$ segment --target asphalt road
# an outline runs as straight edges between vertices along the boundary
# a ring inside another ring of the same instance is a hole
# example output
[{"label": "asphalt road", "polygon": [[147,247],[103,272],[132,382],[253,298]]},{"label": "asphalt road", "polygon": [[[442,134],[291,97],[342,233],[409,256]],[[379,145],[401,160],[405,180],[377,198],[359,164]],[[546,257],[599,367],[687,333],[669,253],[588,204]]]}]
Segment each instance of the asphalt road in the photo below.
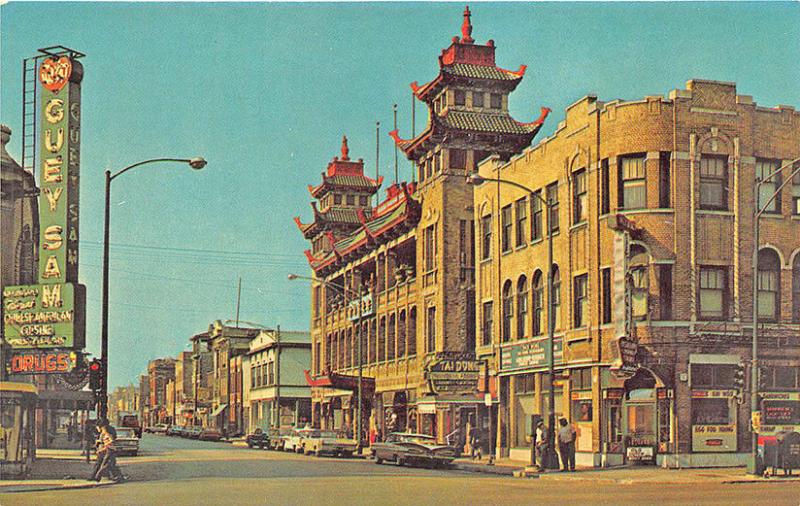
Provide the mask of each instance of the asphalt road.
[{"label": "asphalt road", "polygon": [[316,458],[284,453],[233,447],[229,444],[192,441],[162,436],[145,435],[140,456],[120,459],[121,467],[131,478],[131,482],[93,489],[5,494],[0,500],[2,506],[45,504],[50,505],[250,505],[392,505],[403,504],[443,506],[453,504],[477,505],[524,504],[584,505],[597,504],[719,505],[754,504],[800,506],[800,483],[733,484],[701,483],[691,485],[582,483],[519,479],[453,471],[402,468],[354,459]]}]

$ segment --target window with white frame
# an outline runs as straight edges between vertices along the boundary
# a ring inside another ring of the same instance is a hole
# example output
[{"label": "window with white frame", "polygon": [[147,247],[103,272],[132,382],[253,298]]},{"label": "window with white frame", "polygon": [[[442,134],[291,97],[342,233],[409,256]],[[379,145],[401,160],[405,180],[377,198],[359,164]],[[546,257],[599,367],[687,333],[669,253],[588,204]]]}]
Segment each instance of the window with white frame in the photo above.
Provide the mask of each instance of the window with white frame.
[{"label": "window with white frame", "polygon": [[702,154],[700,162],[700,208],[711,210],[727,210],[728,206],[727,201],[727,156],[713,155]]},{"label": "window with white frame", "polygon": [[573,174],[573,224],[581,223],[587,220],[588,204],[588,195],[586,171],[585,169],[581,169]]},{"label": "window with white frame", "polygon": [[580,328],[588,325],[588,275],[586,274],[575,276],[574,281],[573,297],[574,301],[573,313],[574,319],[574,328]]},{"label": "window with white frame", "polygon": [[771,249],[765,249],[758,252],[758,314],[760,319],[767,321],[778,321],[780,313],[780,259],[777,253]]},{"label": "window with white frame", "polygon": [[781,205],[780,192],[775,195],[781,184],[781,174],[778,173],[770,177],[781,165],[779,160],[761,159],[757,159],[755,168],[756,174],[756,178],[761,181],[759,189],[759,196],[758,209],[764,209],[764,213],[775,213],[780,214],[781,210]]},{"label": "window with white frame", "polygon": [[527,224],[527,198],[522,198],[515,201],[516,221],[516,248],[526,244]]},{"label": "window with white frame", "polygon": [[527,333],[528,296],[528,288],[527,279],[524,275],[519,278],[517,285],[517,320],[516,324],[517,330],[516,336],[518,340],[526,337]]},{"label": "window with white frame", "polygon": [[709,267],[700,267],[699,284],[699,318],[706,320],[724,320],[726,317],[727,293],[727,270],[725,267],[707,266]]},{"label": "window with white frame", "polygon": [[620,172],[620,190],[619,203],[621,208],[626,209],[639,209],[647,207],[646,190],[645,155],[637,155],[635,156],[628,156],[620,158],[619,174]]}]

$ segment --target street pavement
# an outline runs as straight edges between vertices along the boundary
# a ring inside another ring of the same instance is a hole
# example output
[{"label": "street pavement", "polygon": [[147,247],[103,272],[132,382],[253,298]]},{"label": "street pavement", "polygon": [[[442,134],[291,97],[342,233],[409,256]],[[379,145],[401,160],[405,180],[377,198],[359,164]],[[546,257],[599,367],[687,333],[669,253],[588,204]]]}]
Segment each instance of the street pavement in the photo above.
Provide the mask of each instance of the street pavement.
[{"label": "street pavement", "polygon": [[[145,434],[139,456],[119,459],[122,470],[132,478],[129,482],[81,489],[63,489],[7,492],[0,485],[0,506],[41,504],[54,505],[250,505],[384,505],[407,504],[421,505],[478,504],[601,504],[716,505],[757,504],[800,506],[800,483],[775,480],[761,483],[726,483],[718,478],[727,474],[723,471],[616,470],[595,480],[590,473],[600,476],[604,472],[553,473],[537,479],[523,479],[455,470],[432,470],[376,464],[370,460],[307,457],[288,453],[254,450],[225,443],[203,442]],[[69,470],[70,474],[89,473],[89,465],[77,460],[64,461],[61,465],[54,459],[48,462],[52,473]],[[653,479],[660,473],[670,477],[666,481]]]}]

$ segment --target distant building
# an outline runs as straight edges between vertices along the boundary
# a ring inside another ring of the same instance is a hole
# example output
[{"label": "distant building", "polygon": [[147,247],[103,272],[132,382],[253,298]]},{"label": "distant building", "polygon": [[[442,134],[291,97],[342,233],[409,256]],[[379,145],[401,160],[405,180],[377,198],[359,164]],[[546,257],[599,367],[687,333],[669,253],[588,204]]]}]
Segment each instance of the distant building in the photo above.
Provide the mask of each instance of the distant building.
[{"label": "distant building", "polygon": [[139,419],[140,423],[143,427],[149,424],[149,404],[150,400],[149,393],[150,384],[148,375],[141,375],[139,378],[139,387],[138,391],[139,399]]},{"label": "distant building", "polygon": [[167,423],[171,419],[172,413],[167,411],[167,384],[175,378],[175,360],[172,358],[163,358],[151,361],[148,365],[149,387],[149,425],[153,425],[159,423]]},{"label": "distant building", "polygon": [[295,332],[278,330],[262,330],[250,343],[250,347],[243,364],[243,373],[245,394],[245,418],[248,422],[248,432],[260,427],[265,430],[274,427],[302,426],[311,421],[311,389],[306,381],[305,372],[310,368],[311,358],[311,337],[309,332]]},{"label": "distant building", "polygon": [[209,334],[204,332],[195,335],[190,338],[192,346],[193,373],[192,380],[192,402],[197,405],[194,408],[196,412],[195,417],[194,424],[205,426],[209,426],[208,418],[213,399],[214,363],[214,359],[213,354],[210,350]]},{"label": "distant building", "polygon": [[178,354],[175,365],[176,413],[176,417],[178,425],[192,425],[192,419],[194,411],[193,385],[194,367],[193,352],[185,351]]}]

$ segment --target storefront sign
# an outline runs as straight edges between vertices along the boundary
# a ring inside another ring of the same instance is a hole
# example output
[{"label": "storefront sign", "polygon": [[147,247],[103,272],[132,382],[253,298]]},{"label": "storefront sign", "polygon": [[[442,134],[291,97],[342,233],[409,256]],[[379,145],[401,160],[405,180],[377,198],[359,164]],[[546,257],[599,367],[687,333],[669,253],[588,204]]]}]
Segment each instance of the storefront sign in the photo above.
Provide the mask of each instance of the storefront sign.
[{"label": "storefront sign", "polygon": [[625,336],[622,336],[611,340],[611,349],[614,356],[614,360],[610,367],[610,371],[618,377],[631,377],[635,374],[639,367],[639,362],[637,356],[639,347],[637,342]]},{"label": "storefront sign", "polygon": [[77,358],[75,352],[67,351],[54,351],[50,352],[28,351],[14,352],[10,357],[7,365],[7,369],[10,374],[46,374],[67,373],[73,370],[77,362]]},{"label": "storefront sign", "polygon": [[360,302],[360,314],[359,311],[359,300],[351,301],[348,306],[349,312],[349,320],[356,321],[360,318],[363,318],[374,314],[373,303],[373,299],[371,294],[368,294],[361,297]]},{"label": "storefront sign", "polygon": [[[548,366],[550,346],[549,338],[540,338],[535,340],[519,343],[515,343],[505,346],[501,350],[501,370],[502,372]],[[563,338],[555,338],[554,343],[555,358],[554,363],[559,364],[563,362]]]},{"label": "storefront sign", "polygon": [[639,462],[645,461],[649,461],[653,460],[654,456],[654,446],[635,446],[633,447],[628,447],[626,451],[626,456],[628,461]]},{"label": "storefront sign", "polygon": [[19,349],[30,348],[83,348],[85,331],[85,313],[82,309],[85,305],[85,286],[78,284],[64,283],[34,285],[8,286],[3,289],[4,328],[6,341],[9,346]]},{"label": "storefront sign", "polygon": [[471,394],[478,391],[478,384],[482,362],[475,359],[474,353],[441,352],[435,354],[433,358],[426,364],[425,371],[432,393],[439,394],[443,393],[452,394]]},{"label": "storefront sign", "polygon": [[81,110],[80,85],[83,75],[83,67],[78,61],[66,56],[44,58],[41,62],[39,72],[41,84],[41,128],[38,138],[40,148],[39,249],[38,284],[7,287],[3,290],[4,334],[7,343],[13,348],[83,348],[85,343],[85,288],[78,283],[79,176],[81,135],[80,130]]},{"label": "storefront sign", "polygon": [[736,451],[737,447],[737,442],[736,425],[694,425],[692,428],[692,450],[696,452],[725,452]]}]

